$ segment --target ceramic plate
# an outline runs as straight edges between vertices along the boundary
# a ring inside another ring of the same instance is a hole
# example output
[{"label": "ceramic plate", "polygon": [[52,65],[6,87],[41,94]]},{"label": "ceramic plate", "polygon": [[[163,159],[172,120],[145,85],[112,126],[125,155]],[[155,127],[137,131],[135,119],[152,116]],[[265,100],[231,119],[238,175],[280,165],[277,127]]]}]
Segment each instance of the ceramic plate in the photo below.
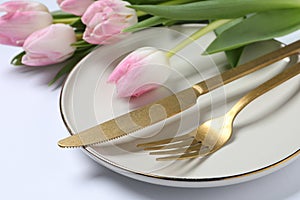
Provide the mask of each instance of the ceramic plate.
[{"label": "ceramic plate", "polygon": [[[248,91],[280,72],[288,66],[297,61],[297,57],[292,57],[279,62],[216,90],[199,98],[197,104],[188,110],[169,119],[126,136],[109,142],[89,147],[83,149],[89,156],[101,164],[119,173],[132,178],[150,183],[180,187],[211,187],[238,183],[254,179],[273,172],[286,165],[299,156],[300,136],[299,116],[300,110],[300,76],[292,79],[259,98],[246,107],[238,116],[234,125],[234,134],[229,144],[209,157],[182,161],[156,161],[157,156],[150,155],[146,152],[136,147],[136,144],[187,133],[206,120],[223,114]],[[60,105],[63,119],[70,133],[73,134],[132,110],[140,106],[179,91],[225,70],[227,66],[226,59],[223,53],[215,54],[211,56],[203,56],[202,52],[214,38],[214,34],[208,34],[175,55],[171,60],[171,75],[165,85],[160,88],[138,98],[118,98],[115,86],[106,82],[109,75],[120,60],[126,55],[139,47],[150,46],[166,51],[200,27],[199,25],[185,25],[168,28],[153,28],[137,32],[126,39],[114,45],[103,46],[95,50],[79,63],[69,75],[62,89]],[[240,61],[241,63],[280,47],[279,43],[272,41],[252,45],[247,47]]]}]

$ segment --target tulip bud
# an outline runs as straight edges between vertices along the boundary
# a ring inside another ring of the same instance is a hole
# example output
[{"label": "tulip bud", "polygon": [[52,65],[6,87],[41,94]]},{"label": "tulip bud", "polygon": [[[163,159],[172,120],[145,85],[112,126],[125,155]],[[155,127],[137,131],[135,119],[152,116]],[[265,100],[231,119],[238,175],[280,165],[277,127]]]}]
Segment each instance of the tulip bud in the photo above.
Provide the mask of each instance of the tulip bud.
[{"label": "tulip bud", "polygon": [[54,24],[35,32],[28,37],[25,41],[23,47],[26,53],[22,59],[22,63],[29,66],[41,66],[59,63],[71,57],[76,49],[76,48],[70,45],[76,41],[76,36],[74,31],[71,26],[63,24]]},{"label": "tulip bud", "polygon": [[141,95],[160,86],[167,80],[170,73],[170,66],[169,59],[164,52],[152,47],[146,47],[135,50],[131,53],[122,60],[114,70],[109,77],[108,80],[109,83],[115,83],[119,97],[127,97],[134,96],[136,97]]},{"label": "tulip bud", "polygon": [[137,23],[137,16],[135,10],[125,6],[131,5],[127,2],[119,0],[102,0],[100,1],[96,1],[91,5],[88,8],[82,17],[82,22],[87,26],[83,36],[83,39],[89,43],[94,44],[110,44],[123,38],[129,34],[122,32],[122,30]]},{"label": "tulip bud", "polygon": [[15,46],[22,46],[25,40],[29,35],[35,31],[43,28],[49,26],[52,22],[52,17],[47,8],[42,4],[36,2],[24,1],[10,1],[4,3],[0,5],[0,12],[5,12],[5,14],[0,17],[0,43],[3,44]]},{"label": "tulip bud", "polygon": [[70,13],[78,16],[82,16],[86,10],[94,1],[95,0],[57,0],[57,2],[61,9],[62,10],[68,13]]}]

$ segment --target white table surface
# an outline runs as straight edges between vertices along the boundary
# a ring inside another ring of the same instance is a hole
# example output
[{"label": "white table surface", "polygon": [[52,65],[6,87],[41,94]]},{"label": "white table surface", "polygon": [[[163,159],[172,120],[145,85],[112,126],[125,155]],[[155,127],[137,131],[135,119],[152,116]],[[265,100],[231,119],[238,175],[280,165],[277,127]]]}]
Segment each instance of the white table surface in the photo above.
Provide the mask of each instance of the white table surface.
[{"label": "white table surface", "polygon": [[[7,199],[71,199],[75,200],[84,199],[174,199],[203,199],[207,200],[232,199],[250,200],[254,199],[265,200],[300,200],[300,158],[286,167],[272,174],[256,180],[236,185],[215,188],[191,189],[164,187],[141,182],[124,177],[109,170],[94,162],[78,149],[61,149],[56,145],[58,140],[69,135],[62,121],[59,110],[59,96],[61,87],[48,87],[47,83],[58,70],[58,66],[46,67],[16,67],[9,64],[10,59],[22,49],[11,47],[0,45],[0,95],[0,108],[1,138],[0,153],[1,157],[0,172],[0,199]],[[54,1],[42,1],[52,10],[58,9]]]}]

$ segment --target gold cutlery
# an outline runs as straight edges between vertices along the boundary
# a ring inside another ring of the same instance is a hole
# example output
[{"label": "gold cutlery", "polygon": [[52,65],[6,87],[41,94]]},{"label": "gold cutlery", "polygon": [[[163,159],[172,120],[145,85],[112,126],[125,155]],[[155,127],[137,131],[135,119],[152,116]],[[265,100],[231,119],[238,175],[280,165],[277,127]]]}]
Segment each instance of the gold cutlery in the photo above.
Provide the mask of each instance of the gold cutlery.
[{"label": "gold cutlery", "polygon": [[233,130],[233,123],[237,116],[247,105],[260,96],[271,90],[277,86],[292,78],[300,73],[300,63],[297,63],[271,79],[252,90],[238,101],[225,115],[220,117],[209,120],[202,124],[196,129],[184,135],[180,136],[147,143],[139,144],[137,146],[149,151],[151,155],[164,155],[164,156],[156,159],[161,161],[166,160],[179,160],[203,157],[213,153],[221,148],[230,140]]},{"label": "gold cutlery", "polygon": [[189,88],[150,104],[144,106],[138,109],[102,123],[81,132],[68,137],[59,141],[58,144],[61,147],[81,147],[95,144],[118,138],[151,125],[175,115],[195,105],[198,97],[226,84],[267,66],[286,57],[296,54],[300,52],[300,40],[291,44],[274,51],[251,61],[237,67],[224,72],[221,74],[203,81]]}]

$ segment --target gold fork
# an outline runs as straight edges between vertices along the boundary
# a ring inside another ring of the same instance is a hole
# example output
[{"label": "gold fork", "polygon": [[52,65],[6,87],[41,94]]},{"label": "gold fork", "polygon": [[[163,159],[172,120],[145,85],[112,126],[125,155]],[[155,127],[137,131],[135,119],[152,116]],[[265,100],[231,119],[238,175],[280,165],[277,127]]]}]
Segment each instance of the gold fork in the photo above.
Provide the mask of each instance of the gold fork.
[{"label": "gold fork", "polygon": [[166,155],[163,157],[157,158],[157,160],[179,160],[188,159],[206,156],[218,150],[225,145],[232,135],[233,123],[236,117],[240,112],[244,108],[251,102],[260,96],[286,81],[299,74],[300,72],[300,63],[298,63],[288,68],[276,76],[251,91],[243,97],[223,116],[207,121],[191,132],[181,136],[161,140],[147,143],[139,144],[137,146],[149,151],[151,155]]}]

